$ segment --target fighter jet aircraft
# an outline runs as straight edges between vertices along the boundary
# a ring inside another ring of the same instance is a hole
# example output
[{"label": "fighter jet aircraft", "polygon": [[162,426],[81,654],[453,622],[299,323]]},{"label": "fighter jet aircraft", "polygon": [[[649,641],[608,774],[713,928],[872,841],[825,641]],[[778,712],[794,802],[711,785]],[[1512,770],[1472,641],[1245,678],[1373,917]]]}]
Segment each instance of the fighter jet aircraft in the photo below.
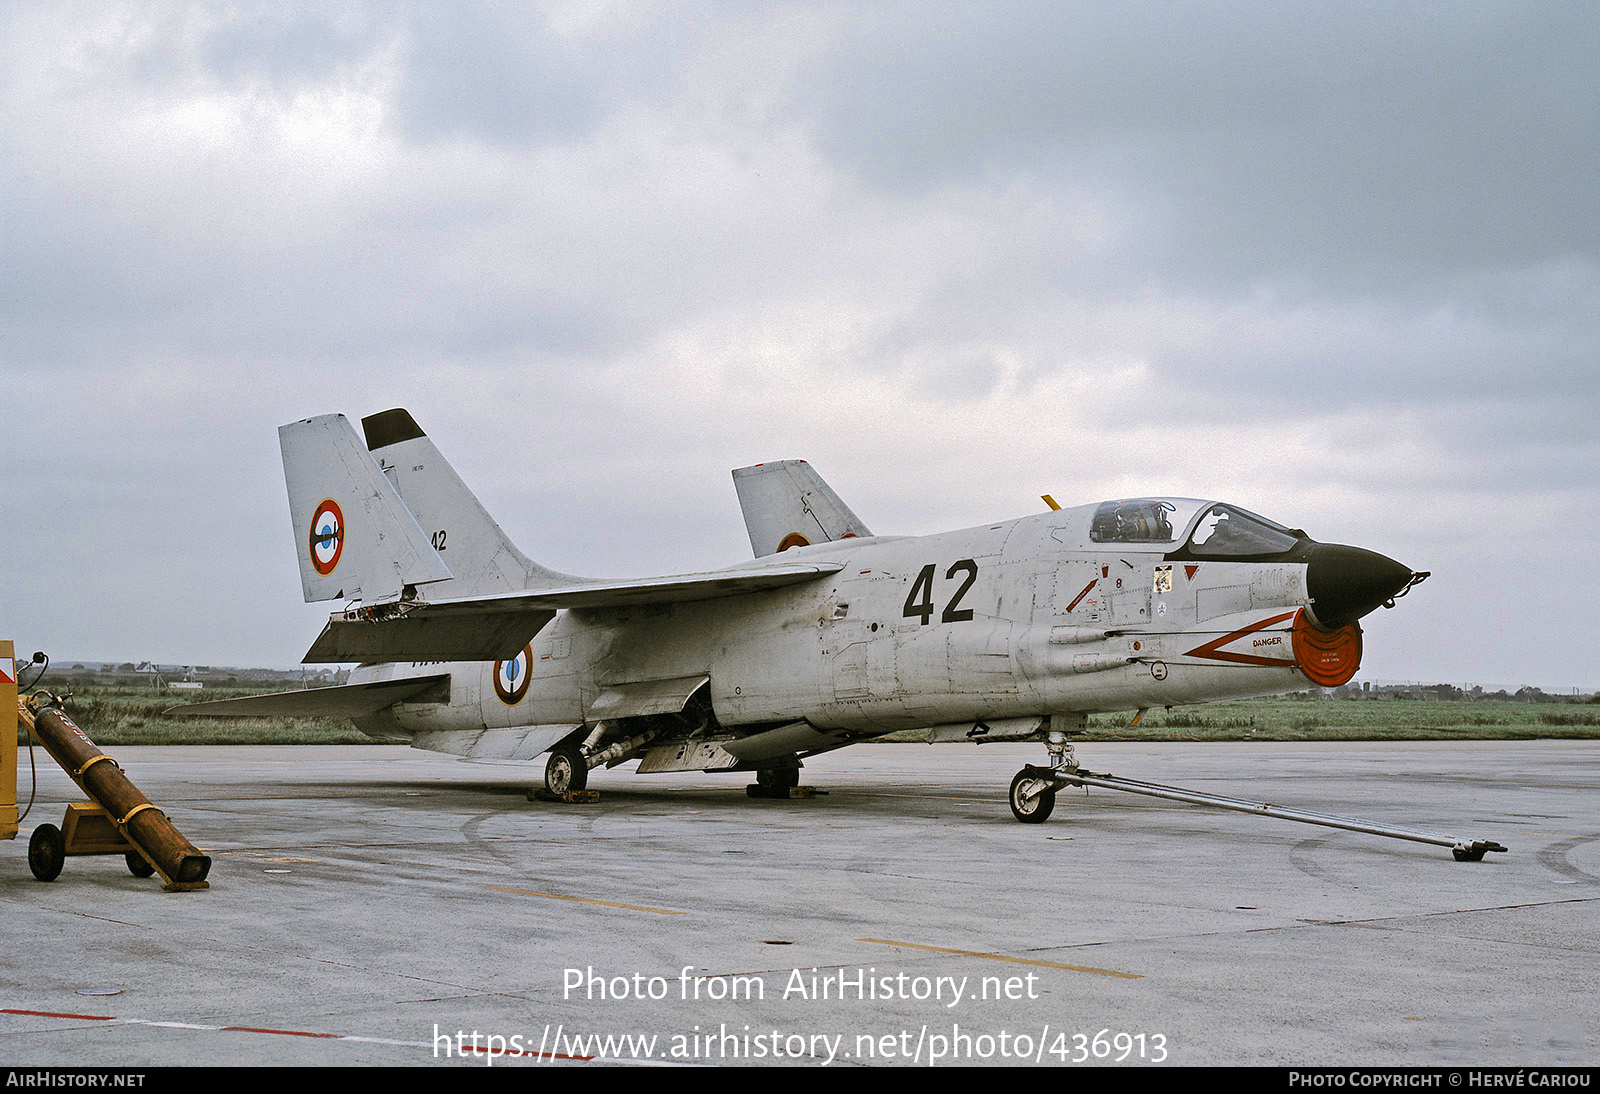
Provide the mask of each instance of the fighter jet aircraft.
[{"label": "fighter jet aircraft", "polygon": [[1361,662],[1361,619],[1428,576],[1370,550],[1326,543],[1227,502],[1146,496],[1050,510],[999,523],[922,537],[875,536],[804,461],[765,463],[732,472],[756,558],[721,570],[640,580],[593,580],[552,572],[517,550],[403,408],[364,418],[365,444],[342,414],[310,418],[279,429],[305,600],[343,602],[304,659],[311,663],[361,662],[344,686],[185,707],[189,713],[342,715],[371,734],[476,759],[546,760],[544,783],[556,795],[584,788],[589,770],[639,759],[638,772],[755,771],[754,792],[788,795],[805,758],[895,731],[918,730],[931,742],[1040,741],[1051,762],[1019,771],[1009,794],[1014,815],[1025,823],[1045,820],[1061,787],[1092,782],[1074,761],[1070,740],[1091,714],[1273,694],[1349,682]]}]

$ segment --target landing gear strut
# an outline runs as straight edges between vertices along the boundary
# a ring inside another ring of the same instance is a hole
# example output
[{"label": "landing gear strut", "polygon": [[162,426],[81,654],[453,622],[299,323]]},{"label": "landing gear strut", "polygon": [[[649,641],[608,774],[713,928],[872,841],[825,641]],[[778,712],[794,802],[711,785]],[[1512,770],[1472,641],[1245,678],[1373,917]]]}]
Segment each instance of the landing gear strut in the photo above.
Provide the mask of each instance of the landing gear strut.
[{"label": "landing gear strut", "polygon": [[1061,779],[1078,771],[1073,749],[1065,731],[1057,729],[1047,731],[1046,742],[1051,762],[1048,768],[1029,765],[1017,773],[1011,784],[1009,798],[1011,809],[1017,820],[1024,823],[1043,823],[1052,814],[1058,789],[1067,784]]}]

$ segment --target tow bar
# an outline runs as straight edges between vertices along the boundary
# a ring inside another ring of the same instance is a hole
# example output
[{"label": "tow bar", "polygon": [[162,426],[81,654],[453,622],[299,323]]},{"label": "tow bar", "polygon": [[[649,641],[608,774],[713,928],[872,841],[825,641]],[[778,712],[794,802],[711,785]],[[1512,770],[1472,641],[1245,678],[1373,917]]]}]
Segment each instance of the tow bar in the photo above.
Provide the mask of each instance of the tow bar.
[{"label": "tow bar", "polygon": [[1056,791],[1071,786],[1094,787],[1207,806],[1450,848],[1457,861],[1481,861],[1486,852],[1504,852],[1509,849],[1494,841],[1462,838],[1451,835],[1425,832],[1385,824],[1125,778],[1073,768],[1054,768],[1029,765],[1013,780],[1012,806],[1019,819],[1030,821],[1048,816]]}]

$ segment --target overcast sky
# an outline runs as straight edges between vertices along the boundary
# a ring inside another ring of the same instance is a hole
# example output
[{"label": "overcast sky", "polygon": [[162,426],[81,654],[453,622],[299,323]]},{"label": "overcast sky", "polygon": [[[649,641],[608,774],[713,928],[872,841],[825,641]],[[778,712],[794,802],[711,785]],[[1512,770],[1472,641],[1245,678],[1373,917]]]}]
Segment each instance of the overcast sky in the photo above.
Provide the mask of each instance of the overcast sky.
[{"label": "overcast sky", "polygon": [[1363,678],[1596,688],[1600,507],[1600,4],[1574,3],[605,3],[45,2],[0,7],[0,377],[9,396],[0,436],[8,486],[0,531],[0,636],[59,658],[294,666],[329,610],[302,602],[275,427],[303,416],[408,407],[526,552],[560,571],[618,577],[714,568],[749,556],[729,469],[765,459],[808,458],[878,533],[929,533],[1037,512],[1046,491],[1066,505],[1146,492],[1231,500],[1326,540],[1373,548],[1434,575],[1395,608],[1368,617]]}]

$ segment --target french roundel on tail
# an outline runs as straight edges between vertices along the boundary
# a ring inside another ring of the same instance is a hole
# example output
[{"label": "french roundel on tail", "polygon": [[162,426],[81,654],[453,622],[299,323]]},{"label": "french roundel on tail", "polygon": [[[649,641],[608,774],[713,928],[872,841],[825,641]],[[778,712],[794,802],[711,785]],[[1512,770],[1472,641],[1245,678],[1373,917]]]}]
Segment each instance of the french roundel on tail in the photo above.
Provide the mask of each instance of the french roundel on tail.
[{"label": "french roundel on tail", "polygon": [[344,519],[341,509],[333,499],[324,499],[318,506],[312,518],[308,549],[313,567],[319,575],[327,576],[335,570],[342,554],[344,542]]},{"label": "french roundel on tail", "polygon": [[304,594],[307,602],[335,599],[360,600],[368,604],[398,599],[404,588],[449,579],[452,575],[344,415],[333,414],[307,419],[280,427],[279,434]]}]

